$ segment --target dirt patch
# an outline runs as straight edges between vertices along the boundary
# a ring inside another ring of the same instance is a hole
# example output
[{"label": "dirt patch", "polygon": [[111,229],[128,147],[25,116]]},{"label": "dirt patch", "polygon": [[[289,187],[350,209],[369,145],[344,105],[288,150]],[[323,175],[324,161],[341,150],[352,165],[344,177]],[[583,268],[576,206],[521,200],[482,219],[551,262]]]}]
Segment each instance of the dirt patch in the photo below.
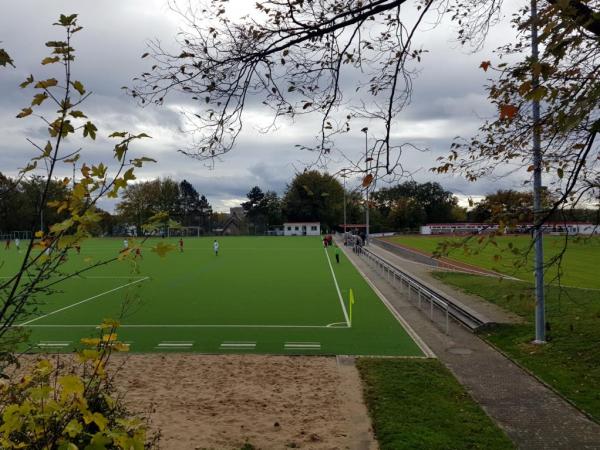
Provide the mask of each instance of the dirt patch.
[{"label": "dirt patch", "polygon": [[[129,355],[119,375],[121,386],[127,391],[126,398],[132,409],[139,411],[153,411],[150,416],[153,426],[162,432],[161,449],[238,449],[246,443],[261,449],[303,448],[308,449],[376,449],[360,390],[360,383],[356,369],[345,364],[338,365],[336,358],[320,357],[295,357],[252,355],[201,355],[185,354],[149,355]],[[116,357],[113,363],[120,363]]]}]

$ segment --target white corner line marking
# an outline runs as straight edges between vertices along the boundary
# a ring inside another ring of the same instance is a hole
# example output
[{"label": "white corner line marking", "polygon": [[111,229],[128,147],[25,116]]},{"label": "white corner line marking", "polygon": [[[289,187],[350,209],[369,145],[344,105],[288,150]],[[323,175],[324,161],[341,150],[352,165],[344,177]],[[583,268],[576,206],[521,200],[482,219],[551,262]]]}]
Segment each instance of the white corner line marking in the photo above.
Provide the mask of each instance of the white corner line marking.
[{"label": "white corner line marking", "polygon": [[343,312],[346,323],[348,327],[352,327],[351,326],[349,318],[338,283],[331,263],[329,256],[325,247],[323,247],[325,254],[334,282],[337,292],[338,296]]},{"label": "white corner line marking", "polygon": [[348,254],[346,259],[349,260],[367,283],[381,300],[390,312],[403,327],[407,333],[413,340],[425,355],[426,357],[433,358],[437,358],[435,354],[394,307],[379,289],[374,284],[358,266]]},{"label": "white corner line marking", "polygon": [[36,321],[47,317],[79,305],[90,301],[102,296],[108,294],[126,287],[140,282],[149,279],[149,277],[145,277],[115,288],[88,298],[73,304],[67,306],[51,312],[42,316],[35,318],[20,324],[17,326],[24,326]]}]

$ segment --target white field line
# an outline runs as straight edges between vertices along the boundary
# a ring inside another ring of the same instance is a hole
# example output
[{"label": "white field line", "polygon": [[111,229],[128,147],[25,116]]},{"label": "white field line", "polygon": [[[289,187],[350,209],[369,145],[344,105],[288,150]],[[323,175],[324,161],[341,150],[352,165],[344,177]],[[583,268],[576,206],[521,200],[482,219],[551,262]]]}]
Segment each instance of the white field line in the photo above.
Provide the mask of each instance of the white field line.
[{"label": "white field line", "polygon": [[349,318],[344,302],[334,271],[326,248],[324,247],[323,249],[325,253],[325,256],[329,265],[332,276],[334,281],[338,296],[343,311],[344,317],[347,325],[350,329],[351,326]]},{"label": "white field line", "polygon": [[18,325],[20,327],[28,325],[31,323],[55,314],[90,301],[102,296],[116,291],[126,287],[140,282],[149,279],[149,277],[145,277],[126,284],[88,298],[76,303],[67,306],[56,310],[42,316],[40,316]]},{"label": "white field line", "polygon": [[42,342],[38,343],[37,347],[66,347],[70,345],[70,341],[68,342],[64,341],[66,342]]},{"label": "white field line", "polygon": [[[291,328],[324,329],[344,329],[349,328],[346,326],[312,325],[274,325],[270,324],[266,325],[246,325],[220,324],[123,324],[118,327],[121,328]],[[55,324],[40,324],[30,325],[26,324],[15,325],[14,328],[26,326],[33,328],[98,328],[98,324],[67,324],[63,325]],[[339,323],[346,325],[345,321]]]},{"label": "white field line", "polygon": [[[436,358],[435,353],[430,348],[413,329],[383,294],[357,265],[348,255],[347,258],[348,259],[381,300],[390,312],[404,328],[408,334],[422,351],[426,357],[432,358]],[[346,248],[342,251],[346,252]]]},{"label": "white field line", "polygon": [[318,343],[309,343],[293,342],[289,342],[284,344],[284,348],[289,349],[320,349],[322,344]]},{"label": "white field line", "polygon": [[160,343],[159,342],[158,347],[191,347],[194,345],[191,343]]},{"label": "white field line", "polygon": [[241,342],[226,341],[226,342],[221,343],[220,348],[225,349],[254,349],[256,346],[256,342],[252,341],[239,341]]},{"label": "white field line", "polygon": [[[328,328],[348,328],[347,323],[345,322],[334,322],[336,323],[331,323],[326,326]],[[343,327],[339,327],[338,325],[343,325]]]}]

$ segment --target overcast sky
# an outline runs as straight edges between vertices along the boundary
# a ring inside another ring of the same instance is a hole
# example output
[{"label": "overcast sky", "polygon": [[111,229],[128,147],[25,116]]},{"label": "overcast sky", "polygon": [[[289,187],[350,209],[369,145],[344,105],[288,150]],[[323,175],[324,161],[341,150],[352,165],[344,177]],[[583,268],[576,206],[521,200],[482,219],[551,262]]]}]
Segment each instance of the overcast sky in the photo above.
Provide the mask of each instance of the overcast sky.
[{"label": "overcast sky", "polygon": [[[114,130],[145,131],[154,138],[135,145],[136,154],[154,157],[159,163],[142,168],[137,174],[140,179],[169,176],[177,180],[186,179],[208,198],[215,209],[223,211],[239,204],[252,186],[258,185],[264,190],[274,190],[281,194],[294,174],[314,159],[314,155],[296,149],[295,144],[312,144],[317,128],[317,119],[304,118],[294,123],[281,122],[278,130],[266,136],[258,132],[257,127],[266,112],[254,107],[246,112],[244,130],[233,151],[226,155],[212,168],[176,152],[190,144],[190,137],[182,132],[181,108],[186,106],[183,99],[174,99],[163,106],[141,108],[120,89],[131,84],[131,79],[148,69],[148,61],[140,59],[149,39],[159,38],[167,47],[172,46],[179,27],[177,16],[169,11],[166,0],[104,0],[100,1],[64,0],[21,0],[17,2],[3,1],[0,23],[0,41],[14,59],[18,69],[0,70],[0,110],[2,137],[0,141],[0,171],[13,176],[35,152],[25,138],[45,140],[43,124],[37,118],[15,119],[16,113],[30,102],[32,91],[19,90],[17,86],[29,73],[56,77],[55,68],[41,67],[38,62],[48,54],[43,42],[62,38],[59,28],[51,26],[60,13],[78,13],[83,30],[76,38],[77,57],[74,77],[82,81],[94,94],[82,108],[97,125],[101,133],[96,143],[85,145],[84,161],[109,161],[112,147],[106,136]],[[457,45],[451,24],[447,20],[437,27],[417,33],[416,44],[428,50],[415,83],[412,104],[398,118],[392,131],[396,144],[408,140],[430,150],[425,153],[405,153],[403,163],[418,181],[437,181],[464,200],[468,196],[478,197],[502,187],[521,188],[519,176],[498,180],[486,180],[470,183],[459,177],[433,175],[429,170],[439,155],[446,155],[455,135],[470,137],[485,117],[495,114],[486,98],[484,86],[489,75],[477,68],[482,60],[493,59],[492,51],[512,34],[506,18],[504,23],[492,30],[485,47],[475,55]],[[338,142],[350,156],[356,156],[364,150],[364,136],[357,125],[355,131]],[[327,166],[333,173],[345,163],[334,155]],[[244,7],[254,3],[249,0],[232,1]],[[68,174],[70,169],[65,165],[60,174]],[[104,207],[110,210],[114,204],[104,203]]]}]

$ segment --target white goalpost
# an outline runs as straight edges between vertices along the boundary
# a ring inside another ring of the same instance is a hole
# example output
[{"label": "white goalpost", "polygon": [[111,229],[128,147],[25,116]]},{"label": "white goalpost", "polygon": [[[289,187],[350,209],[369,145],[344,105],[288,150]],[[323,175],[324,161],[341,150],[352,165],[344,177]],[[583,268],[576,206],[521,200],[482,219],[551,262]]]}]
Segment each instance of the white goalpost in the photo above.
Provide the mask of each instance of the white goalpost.
[{"label": "white goalpost", "polygon": [[0,233],[0,241],[13,240],[18,239],[22,241],[29,240],[31,239],[32,235],[31,231],[10,231],[12,232],[4,233]]},{"label": "white goalpost", "polygon": [[201,231],[202,227],[196,226],[183,226],[179,227],[169,227],[167,230],[167,237],[198,237],[201,235]]}]

